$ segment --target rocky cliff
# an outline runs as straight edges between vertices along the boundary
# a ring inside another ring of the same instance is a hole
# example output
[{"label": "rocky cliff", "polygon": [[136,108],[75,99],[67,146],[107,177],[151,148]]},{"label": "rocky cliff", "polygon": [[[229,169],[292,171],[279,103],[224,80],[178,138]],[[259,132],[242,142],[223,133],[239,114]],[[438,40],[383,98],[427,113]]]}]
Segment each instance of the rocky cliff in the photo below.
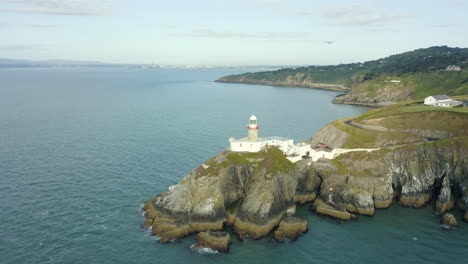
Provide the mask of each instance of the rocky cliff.
[{"label": "rocky cliff", "polygon": [[298,73],[289,75],[284,78],[280,79],[260,78],[256,78],[255,75],[251,76],[248,74],[232,76],[228,76],[220,78],[215,82],[228,83],[239,83],[252,84],[263,85],[276,86],[295,87],[299,87],[320,89],[337,91],[341,91],[345,92],[350,91],[350,89],[340,84],[326,83],[321,83],[317,82],[310,76],[304,73]]},{"label": "rocky cliff", "polygon": [[[332,160],[320,159],[316,162],[306,159],[294,164],[285,158],[279,149],[269,148],[257,153],[237,153],[225,151],[212,158],[191,172],[175,186],[169,187],[169,191],[158,195],[145,203],[144,208],[147,220],[142,227],[151,227],[153,234],[159,236],[161,242],[169,242],[196,232],[220,230],[229,225],[240,237],[261,238],[274,231],[278,240],[293,239],[308,229],[306,224],[294,217],[296,204],[312,203],[312,209],[319,213],[343,220],[353,219],[360,215],[373,215],[376,208],[386,208],[397,202],[404,206],[416,208],[431,205],[440,215],[457,208],[465,211],[465,221],[468,221],[468,140],[466,131],[468,115],[457,113],[444,113],[457,123],[450,127],[445,124],[434,124],[435,119],[431,111],[423,125],[448,133],[435,133],[446,138],[427,141],[418,135],[413,138],[420,141],[407,143],[407,132],[374,131],[358,126],[353,126],[346,120],[336,121],[318,132],[319,139],[311,138],[311,142],[336,139],[337,145],[367,144],[370,139],[375,139],[372,144],[381,144],[381,138],[400,140],[372,152],[352,152],[343,154]],[[398,113],[411,110],[413,106],[401,106],[371,111],[351,120],[357,124],[368,124],[372,130],[376,126],[393,124],[397,115],[382,116],[393,111]],[[405,129],[414,129],[415,134],[420,133],[419,124],[411,121],[410,114],[406,113],[397,124],[405,124]],[[426,115],[419,111],[418,116]],[[292,222],[286,219],[297,219]]]},{"label": "rocky cliff", "polygon": [[[249,162],[246,157],[237,153],[223,152],[193,171],[177,185],[170,188],[169,192],[163,193],[153,198],[146,203],[144,208],[147,219],[146,226],[151,226],[153,234],[158,235],[161,242],[168,242],[195,232],[211,230],[222,230],[225,225],[233,225],[235,232],[256,239],[265,236],[276,228],[285,215],[294,215],[296,203],[313,202],[313,207],[318,213],[344,220],[353,219],[356,214],[373,215],[375,208],[388,208],[395,200],[405,206],[418,208],[426,205],[435,199],[437,212],[441,214],[454,208],[457,203],[463,208],[468,208],[468,144],[465,139],[454,138],[446,140],[402,147],[393,150],[385,149],[370,153],[357,152],[345,154],[334,160],[320,160],[316,162],[302,161],[294,165],[288,164],[278,149],[269,149],[255,157],[255,162]],[[287,166],[272,168],[270,162],[284,162]]]},{"label": "rocky cliff", "polygon": [[260,238],[271,232],[279,223],[285,214],[294,214],[295,208],[295,201],[306,202],[315,199],[319,180],[315,174],[309,174],[307,166],[301,163],[295,166],[285,158],[280,150],[272,148],[259,153],[249,154],[234,153],[226,151],[214,157],[190,173],[178,185],[170,187],[169,192],[163,193],[149,200],[144,207],[146,218],[145,227],[151,226],[153,234],[158,235],[161,242],[167,242],[187,235],[191,233],[209,230],[221,230],[224,225],[233,225],[235,231],[241,235],[246,235],[252,238]]}]

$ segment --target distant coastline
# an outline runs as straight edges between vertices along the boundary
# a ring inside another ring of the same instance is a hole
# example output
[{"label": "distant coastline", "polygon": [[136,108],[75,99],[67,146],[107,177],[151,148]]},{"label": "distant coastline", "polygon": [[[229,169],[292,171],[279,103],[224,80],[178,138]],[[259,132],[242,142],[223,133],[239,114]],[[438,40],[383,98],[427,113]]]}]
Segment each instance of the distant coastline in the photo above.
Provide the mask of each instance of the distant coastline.
[{"label": "distant coastline", "polygon": [[344,92],[348,92],[352,89],[346,87],[342,85],[333,84],[315,83],[307,83],[285,82],[274,82],[262,80],[245,80],[233,81],[223,78],[218,79],[214,82],[225,83],[240,83],[244,84],[263,85],[269,86],[292,87],[296,87],[305,88],[318,89],[335,91]]}]

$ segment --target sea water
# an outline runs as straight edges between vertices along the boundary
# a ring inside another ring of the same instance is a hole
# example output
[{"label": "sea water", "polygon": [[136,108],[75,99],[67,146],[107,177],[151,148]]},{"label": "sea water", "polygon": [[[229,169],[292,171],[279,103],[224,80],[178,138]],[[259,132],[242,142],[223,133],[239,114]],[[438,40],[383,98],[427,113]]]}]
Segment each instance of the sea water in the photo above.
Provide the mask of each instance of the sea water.
[{"label": "sea water", "polygon": [[145,201],[180,181],[187,173],[228,146],[228,137],[245,137],[248,117],[253,113],[259,118],[260,136],[281,136],[293,138],[297,142],[308,139],[320,128],[334,119],[357,115],[367,110],[361,107],[330,104],[337,92],[311,89],[216,83],[212,81],[224,75],[245,72],[241,69],[217,69],[203,70],[169,69],[69,68],[43,69],[0,69],[0,263],[422,263],[462,263],[468,259],[468,226],[461,221],[461,213],[455,213],[461,227],[448,231],[439,228],[439,219],[430,207],[416,210],[393,206],[389,209],[376,211],[373,217],[360,216],[358,220],[342,223],[327,217],[314,215],[307,205],[298,209],[298,215],[308,220],[309,232],[292,243],[274,243],[270,237],[240,242],[233,235],[233,243],[228,254],[192,251],[190,247],[194,242],[194,235],[162,245],[148,231],[139,228],[144,221],[140,208]]}]

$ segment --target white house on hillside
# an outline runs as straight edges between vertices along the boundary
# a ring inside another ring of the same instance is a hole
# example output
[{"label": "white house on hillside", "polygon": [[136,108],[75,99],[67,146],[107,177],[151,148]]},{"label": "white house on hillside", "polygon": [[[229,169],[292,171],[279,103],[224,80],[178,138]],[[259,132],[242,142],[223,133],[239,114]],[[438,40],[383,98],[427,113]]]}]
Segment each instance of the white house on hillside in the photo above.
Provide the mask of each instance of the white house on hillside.
[{"label": "white house on hillside", "polygon": [[461,71],[461,67],[456,65],[450,65],[446,67],[446,71]]},{"label": "white house on hillside", "polygon": [[464,104],[460,101],[454,100],[449,97],[446,95],[435,95],[427,97],[424,101],[424,105],[426,105],[438,107],[449,107],[449,108],[461,105],[463,105]]}]

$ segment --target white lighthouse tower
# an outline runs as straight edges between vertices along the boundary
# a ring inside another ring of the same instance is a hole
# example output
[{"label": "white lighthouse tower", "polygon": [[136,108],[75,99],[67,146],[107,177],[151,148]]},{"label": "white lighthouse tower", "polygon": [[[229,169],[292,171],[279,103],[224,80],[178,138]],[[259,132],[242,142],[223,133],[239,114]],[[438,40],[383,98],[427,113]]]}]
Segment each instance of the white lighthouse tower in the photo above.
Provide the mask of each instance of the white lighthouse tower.
[{"label": "white lighthouse tower", "polygon": [[247,125],[248,131],[248,141],[258,141],[258,131],[259,127],[257,123],[257,119],[255,115],[252,115],[250,118],[248,126]]}]

